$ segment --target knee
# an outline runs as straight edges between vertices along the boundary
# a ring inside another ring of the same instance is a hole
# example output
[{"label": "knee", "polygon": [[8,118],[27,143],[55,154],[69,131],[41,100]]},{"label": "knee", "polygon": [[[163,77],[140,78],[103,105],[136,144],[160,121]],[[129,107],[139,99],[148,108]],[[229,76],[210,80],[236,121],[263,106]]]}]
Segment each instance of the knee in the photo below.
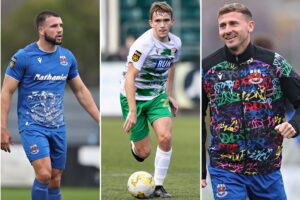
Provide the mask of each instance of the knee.
[{"label": "knee", "polygon": [[36,174],[36,178],[39,182],[44,183],[45,183],[45,184],[50,182],[51,178],[51,171],[47,170],[43,170],[41,171]]},{"label": "knee", "polygon": [[161,134],[158,139],[160,141],[158,141],[160,149],[162,149],[164,151],[169,151],[171,148],[171,133],[167,133],[165,134]]},{"label": "knee", "polygon": [[61,183],[61,175],[59,174],[57,175],[53,175],[51,178],[49,185],[49,187],[54,188],[59,188]]},{"label": "knee", "polygon": [[149,157],[149,156],[151,152],[151,147],[149,146],[150,147],[145,147],[135,148],[136,152],[138,155],[140,157],[144,159],[148,157]]}]

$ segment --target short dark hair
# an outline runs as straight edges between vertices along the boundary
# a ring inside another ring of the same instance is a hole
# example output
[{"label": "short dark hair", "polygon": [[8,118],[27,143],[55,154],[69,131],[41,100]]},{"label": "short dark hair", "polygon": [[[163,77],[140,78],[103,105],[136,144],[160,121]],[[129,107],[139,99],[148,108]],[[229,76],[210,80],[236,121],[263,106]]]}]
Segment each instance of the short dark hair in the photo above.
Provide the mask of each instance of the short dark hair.
[{"label": "short dark hair", "polygon": [[45,23],[46,18],[51,16],[55,17],[59,17],[61,16],[57,13],[53,11],[45,10],[47,11],[43,11],[39,13],[36,17],[36,26],[37,28],[42,25],[43,25],[44,21]]},{"label": "short dark hair", "polygon": [[219,9],[218,16],[219,18],[222,15],[232,12],[237,12],[241,13],[245,15],[251,19],[252,19],[252,14],[250,10],[243,4],[239,3],[229,3],[231,4],[226,4],[222,7]]},{"label": "short dark hair", "polygon": [[153,14],[154,13],[159,12],[163,12],[168,13],[171,17],[173,20],[173,12],[172,8],[167,2],[163,1],[164,2],[156,2],[152,3],[149,14],[149,19],[152,20]]}]

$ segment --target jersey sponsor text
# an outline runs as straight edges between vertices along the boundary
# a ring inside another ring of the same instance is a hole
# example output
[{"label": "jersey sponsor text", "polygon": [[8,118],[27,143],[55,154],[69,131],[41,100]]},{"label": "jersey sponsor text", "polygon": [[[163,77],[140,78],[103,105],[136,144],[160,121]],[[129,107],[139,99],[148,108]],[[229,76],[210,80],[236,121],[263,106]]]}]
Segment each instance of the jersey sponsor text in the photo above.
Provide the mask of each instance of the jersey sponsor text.
[{"label": "jersey sponsor text", "polygon": [[169,67],[171,64],[171,60],[169,59],[163,59],[161,60],[157,60],[155,67],[156,68],[169,68]]},{"label": "jersey sponsor text", "polygon": [[65,80],[67,79],[67,75],[62,74],[62,75],[57,76],[53,76],[50,74],[43,75],[39,74],[36,74],[34,78],[34,80],[46,81],[50,80],[55,81]]}]

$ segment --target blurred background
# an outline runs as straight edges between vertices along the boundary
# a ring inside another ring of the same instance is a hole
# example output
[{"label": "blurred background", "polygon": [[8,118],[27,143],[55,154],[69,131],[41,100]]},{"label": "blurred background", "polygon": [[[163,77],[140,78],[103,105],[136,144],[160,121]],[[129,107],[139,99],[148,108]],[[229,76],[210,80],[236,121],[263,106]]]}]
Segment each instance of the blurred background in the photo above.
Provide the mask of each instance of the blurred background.
[{"label": "blurred background", "polygon": [[[99,106],[99,90],[100,36],[99,28],[100,20],[99,11],[100,9],[99,0],[87,0],[83,1],[77,0],[16,0],[12,1],[8,0],[1,0],[1,81],[3,79],[7,65],[15,52],[38,39],[38,35],[35,24],[35,18],[38,13],[44,10],[52,10],[58,12],[62,18],[64,25],[64,38],[62,46],[72,51],[78,62],[80,76],[90,90],[98,106]],[[99,199],[99,164],[100,160],[99,141],[99,127],[89,115],[83,110],[68,86],[65,93],[65,116],[67,123],[67,134],[68,146],[67,165],[62,178],[63,195],[64,199]],[[31,187],[34,177],[34,172],[27,159],[20,142],[20,138],[17,127],[17,115],[16,106],[17,92],[15,92],[13,101],[9,117],[9,129],[12,134],[14,144],[10,154],[1,151],[1,185],[2,189],[1,194],[3,200],[29,199]]]},{"label": "blurred background", "polygon": [[[149,10],[153,0],[101,0],[101,27],[100,31],[101,61],[101,92],[100,96],[102,120],[101,123],[101,150],[102,154],[101,175],[101,191],[102,199],[132,199],[127,191],[127,181],[131,173],[135,171],[144,170],[153,174],[154,169],[153,165],[156,148],[156,137],[151,129],[150,135],[153,136],[152,141],[152,152],[150,157],[143,163],[137,163],[132,156],[130,150],[129,136],[124,133],[122,129],[123,123],[119,99],[120,91],[120,81],[122,72],[125,68],[128,51],[132,43],[150,27],[148,22],[149,18]],[[180,62],[175,65],[175,76],[174,89],[175,97],[179,105],[179,114],[174,120],[173,136],[172,140],[173,146],[173,152],[171,164],[165,183],[166,190],[174,195],[174,199],[199,199],[200,184],[199,180],[200,124],[200,119],[199,114],[200,108],[199,104],[200,86],[200,11],[199,0],[166,0],[173,8],[175,23],[171,32],[180,37],[182,41],[182,45]]]},{"label": "blurred background", "polygon": [[[265,1],[253,0],[202,0],[202,43],[202,56],[205,57],[222,47],[223,45],[219,38],[218,32],[217,17],[218,9],[226,3],[240,2],[246,5],[251,10],[255,24],[255,28],[252,37],[252,42],[272,49],[286,58],[299,74],[300,72],[300,45],[300,12],[299,14],[300,2],[297,0],[279,0],[275,1],[271,0],[263,0]],[[300,200],[300,195],[299,185],[300,173],[299,169],[300,161],[300,157],[298,156],[300,152],[300,138],[298,135],[298,138],[285,140],[283,146],[283,153],[282,172],[288,200]],[[203,190],[203,199],[213,199],[212,194],[211,185],[209,184],[207,188]]]}]

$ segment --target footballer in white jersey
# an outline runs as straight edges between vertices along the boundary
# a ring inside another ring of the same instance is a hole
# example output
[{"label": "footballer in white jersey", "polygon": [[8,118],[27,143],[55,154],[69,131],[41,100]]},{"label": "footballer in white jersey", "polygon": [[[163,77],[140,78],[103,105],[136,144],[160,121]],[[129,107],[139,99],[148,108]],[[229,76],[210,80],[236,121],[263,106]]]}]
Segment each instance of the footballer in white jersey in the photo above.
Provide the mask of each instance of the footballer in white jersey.
[{"label": "footballer in white jersey", "polygon": [[147,31],[134,42],[130,49],[129,54],[127,58],[127,62],[126,67],[123,73],[121,85],[121,91],[122,95],[126,96],[125,91],[124,85],[125,77],[128,67],[128,63],[132,63],[135,68],[140,71],[135,80],[136,95],[135,98],[137,100],[150,100],[156,97],[165,91],[165,85],[168,78],[168,71],[172,63],[176,63],[179,59],[179,54],[181,46],[181,42],[180,38],[171,33],[168,34],[169,40],[168,42],[162,42],[156,39],[153,35],[153,30],[151,29]]},{"label": "footballer in white jersey", "polygon": [[163,185],[170,163],[172,152],[171,137],[172,139],[172,115],[176,116],[178,108],[175,98],[173,96],[173,85],[175,70],[174,64],[179,60],[179,54],[181,46],[181,40],[176,36],[169,32],[174,23],[173,12],[172,8],[165,2],[155,2],[151,4],[150,13],[150,18],[149,22],[151,29],[147,31],[134,42],[130,49],[125,69],[122,76],[120,100],[124,122],[123,128],[125,132],[130,134],[131,146],[131,151],[135,159],[140,162],[149,157],[151,150],[148,122],[150,123],[156,135],[158,143],[154,164],[155,168],[154,173],[155,189],[151,197],[168,198],[172,196],[164,189]]}]

